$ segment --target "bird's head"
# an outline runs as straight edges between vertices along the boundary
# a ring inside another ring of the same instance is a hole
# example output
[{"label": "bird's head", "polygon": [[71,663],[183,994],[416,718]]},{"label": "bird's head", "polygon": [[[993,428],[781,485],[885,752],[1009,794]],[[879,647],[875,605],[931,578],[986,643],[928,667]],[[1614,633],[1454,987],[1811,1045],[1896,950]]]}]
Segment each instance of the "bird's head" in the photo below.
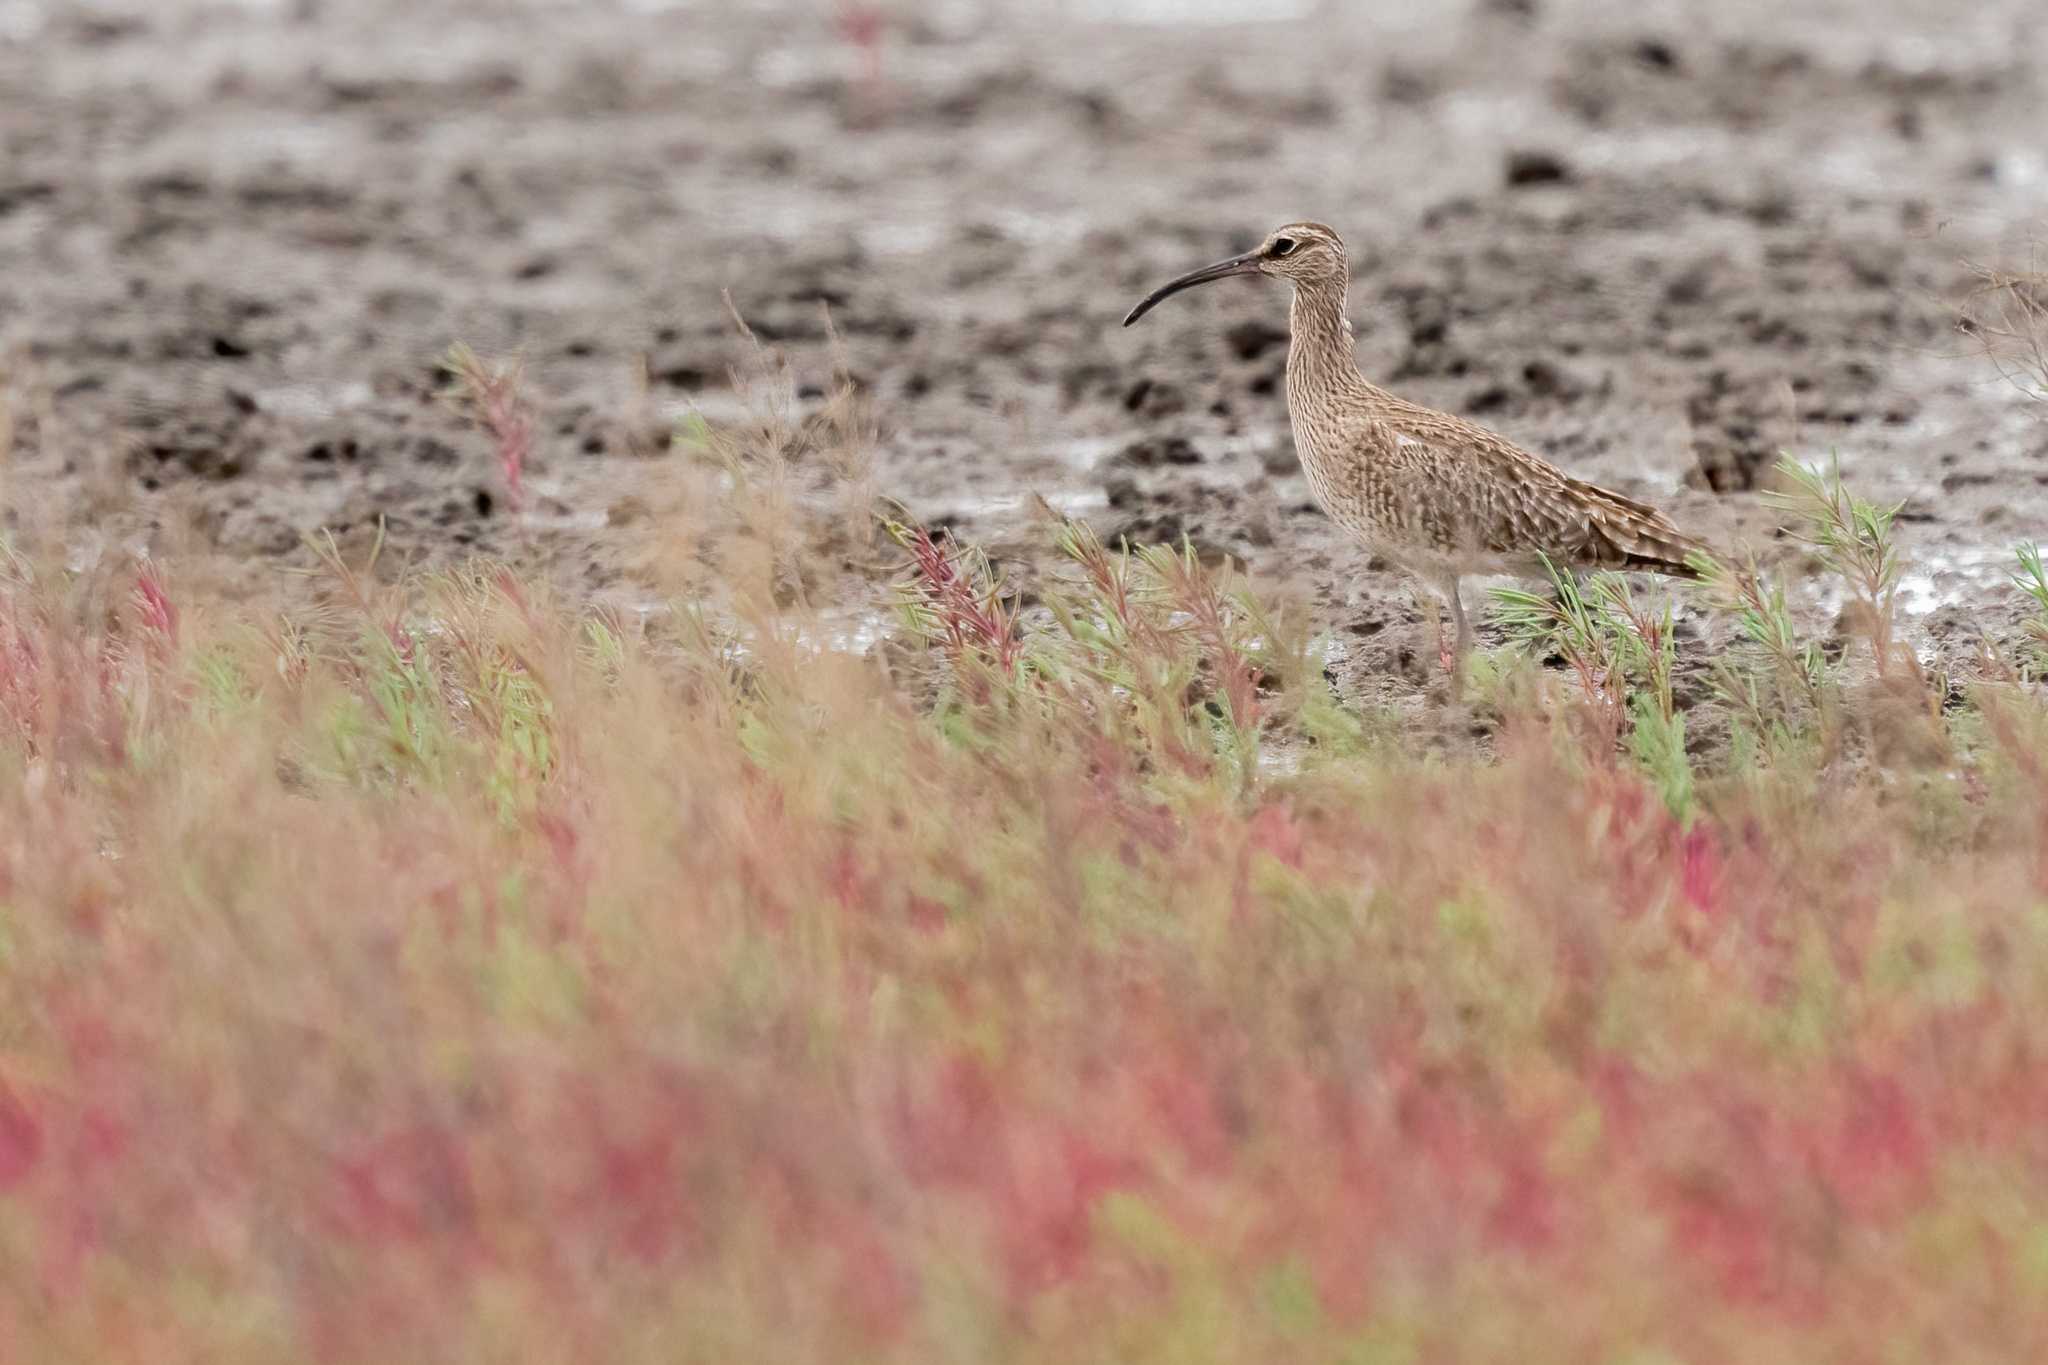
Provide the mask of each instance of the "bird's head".
[{"label": "bird's head", "polygon": [[1124,318],[1124,326],[1130,326],[1164,298],[1191,287],[1230,276],[1256,273],[1285,278],[1300,286],[1344,281],[1349,277],[1344,245],[1333,229],[1315,222],[1295,222],[1276,229],[1255,249],[1180,276],[1150,293]]}]

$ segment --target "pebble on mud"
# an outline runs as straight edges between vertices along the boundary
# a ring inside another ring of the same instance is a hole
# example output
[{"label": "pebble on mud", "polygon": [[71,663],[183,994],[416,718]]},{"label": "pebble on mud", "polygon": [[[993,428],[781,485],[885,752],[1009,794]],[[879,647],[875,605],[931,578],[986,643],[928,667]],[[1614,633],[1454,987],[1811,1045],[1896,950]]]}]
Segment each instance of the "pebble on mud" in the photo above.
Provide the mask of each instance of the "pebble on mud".
[{"label": "pebble on mud", "polygon": [[1504,169],[1505,183],[1511,187],[1522,187],[1571,183],[1575,177],[1569,165],[1557,154],[1542,150],[1523,149],[1509,152]]},{"label": "pebble on mud", "polygon": [[1116,463],[1139,467],[1155,467],[1163,465],[1185,466],[1201,463],[1204,457],[1187,437],[1179,435],[1143,437],[1125,446],[1115,458]]}]

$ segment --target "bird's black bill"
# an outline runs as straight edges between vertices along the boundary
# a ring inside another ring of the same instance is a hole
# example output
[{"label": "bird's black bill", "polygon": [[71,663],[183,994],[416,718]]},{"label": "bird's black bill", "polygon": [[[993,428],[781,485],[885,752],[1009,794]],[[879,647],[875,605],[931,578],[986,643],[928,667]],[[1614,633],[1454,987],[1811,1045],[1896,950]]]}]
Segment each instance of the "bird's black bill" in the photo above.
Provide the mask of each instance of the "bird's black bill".
[{"label": "bird's black bill", "polygon": [[1221,278],[1255,271],[1262,259],[1258,252],[1248,252],[1186,274],[1162,286],[1147,296],[1128,313],[1123,322],[1126,327],[1134,323],[1163,299],[1189,288]]}]

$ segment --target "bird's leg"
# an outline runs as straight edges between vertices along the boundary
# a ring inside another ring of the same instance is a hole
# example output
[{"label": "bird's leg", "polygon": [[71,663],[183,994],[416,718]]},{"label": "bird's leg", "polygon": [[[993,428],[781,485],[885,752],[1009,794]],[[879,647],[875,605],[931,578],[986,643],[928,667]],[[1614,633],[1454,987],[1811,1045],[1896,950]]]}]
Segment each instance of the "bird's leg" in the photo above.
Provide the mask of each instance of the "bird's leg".
[{"label": "bird's leg", "polygon": [[[1473,623],[1464,618],[1464,602],[1458,598],[1458,574],[1447,572],[1444,576],[1444,596],[1450,600],[1450,618],[1458,631],[1458,653],[1444,657],[1444,671],[1449,672],[1453,687],[1464,682],[1464,657],[1473,653]],[[1438,652],[1444,649],[1441,633],[1438,637]]]},{"label": "bird's leg", "polygon": [[1446,574],[1443,580],[1443,591],[1449,602],[1456,631],[1456,658],[1460,666],[1474,647],[1474,637],[1461,600],[1458,574]]},{"label": "bird's leg", "polygon": [[1441,605],[1435,593],[1418,585],[1414,594],[1417,604],[1426,610],[1431,622],[1431,630],[1441,667],[1448,673],[1452,671],[1453,661],[1445,635]]}]

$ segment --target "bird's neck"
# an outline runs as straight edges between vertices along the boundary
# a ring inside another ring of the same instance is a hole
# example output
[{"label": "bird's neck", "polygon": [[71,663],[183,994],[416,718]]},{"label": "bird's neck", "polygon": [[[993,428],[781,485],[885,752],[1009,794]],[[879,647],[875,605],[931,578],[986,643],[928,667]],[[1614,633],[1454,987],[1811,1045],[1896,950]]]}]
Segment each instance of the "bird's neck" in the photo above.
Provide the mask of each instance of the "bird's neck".
[{"label": "bird's neck", "polygon": [[1313,403],[1342,397],[1369,398],[1383,393],[1364,379],[1355,362],[1353,337],[1346,313],[1347,287],[1342,280],[1297,283],[1292,300],[1287,374],[1290,402]]}]

